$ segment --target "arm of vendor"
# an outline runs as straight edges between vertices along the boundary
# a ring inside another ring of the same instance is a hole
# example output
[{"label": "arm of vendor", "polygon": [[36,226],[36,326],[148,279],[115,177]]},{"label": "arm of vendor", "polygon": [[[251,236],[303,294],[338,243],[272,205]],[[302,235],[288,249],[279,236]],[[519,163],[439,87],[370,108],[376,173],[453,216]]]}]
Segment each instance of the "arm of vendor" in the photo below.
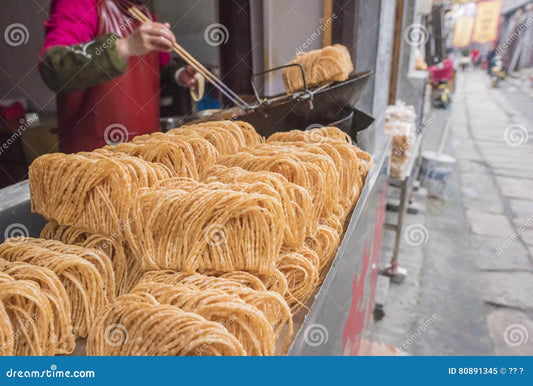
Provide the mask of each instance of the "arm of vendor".
[{"label": "arm of vendor", "polygon": [[[54,0],[51,5],[50,16],[45,25],[45,39],[40,61],[39,70],[42,78],[48,87],[57,93],[65,93],[89,88],[124,74],[128,68],[128,58],[135,56],[142,56],[154,51],[158,52],[159,61],[162,71],[172,71],[176,80],[180,86],[193,88],[196,86],[195,71],[189,66],[183,67],[176,61],[171,59],[169,53],[175,40],[169,24],[150,21],[137,26],[131,17],[126,15],[117,21],[99,12],[99,0],[76,1],[72,0]],[[103,34],[99,33],[102,29],[100,23],[115,23],[115,31]],[[114,0],[118,5],[122,1]]]}]

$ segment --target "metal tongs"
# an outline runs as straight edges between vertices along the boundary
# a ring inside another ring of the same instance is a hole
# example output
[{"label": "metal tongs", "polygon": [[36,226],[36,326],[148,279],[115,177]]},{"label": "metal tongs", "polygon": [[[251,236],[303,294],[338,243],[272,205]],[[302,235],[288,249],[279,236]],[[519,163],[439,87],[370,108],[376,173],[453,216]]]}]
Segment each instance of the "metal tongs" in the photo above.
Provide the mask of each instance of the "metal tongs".
[{"label": "metal tongs", "polygon": [[[313,97],[315,93],[330,85],[328,84],[320,87],[311,91],[308,88],[303,67],[301,64],[295,63],[288,64],[274,68],[252,75],[251,82],[254,93],[257,100],[257,104],[251,105],[246,102],[205,67],[199,62],[179,44],[176,41],[173,45],[173,51],[177,53],[180,57],[197,71],[201,75],[217,88],[220,92],[235,104],[236,106],[245,111],[251,111],[263,106],[268,106],[274,102],[288,99],[293,99],[308,100],[310,109],[314,109],[313,102]],[[284,68],[295,66],[300,68],[304,86],[304,90],[289,95],[285,94],[269,98],[260,97],[254,82],[254,78],[274,71],[278,71]],[[127,10],[134,18],[143,23],[149,21],[149,17],[142,12],[138,7],[131,7]]]},{"label": "metal tongs", "polygon": [[[197,71],[201,75],[205,78],[224,94],[229,99],[240,108],[244,110],[249,110],[254,108],[248,104],[206,68],[199,62],[180,45],[176,41],[173,45],[173,49],[177,54]],[[137,7],[130,7],[128,10],[131,15],[140,22],[146,22],[151,20]]]}]

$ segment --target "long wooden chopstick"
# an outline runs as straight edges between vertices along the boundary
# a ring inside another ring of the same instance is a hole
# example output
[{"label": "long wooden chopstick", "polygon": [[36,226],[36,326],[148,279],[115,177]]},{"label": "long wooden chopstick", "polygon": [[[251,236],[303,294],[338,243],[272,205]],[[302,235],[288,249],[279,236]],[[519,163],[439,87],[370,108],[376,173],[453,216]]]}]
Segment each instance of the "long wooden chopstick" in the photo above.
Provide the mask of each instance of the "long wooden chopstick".
[{"label": "long wooden chopstick", "polygon": [[[249,105],[236,94],[226,85],[206,68],[181,46],[175,41],[173,45],[173,50],[198,72],[207,79],[235,104],[241,108],[246,109],[250,107]],[[142,11],[135,7],[130,7],[128,10],[132,16],[141,22],[151,21]]]}]

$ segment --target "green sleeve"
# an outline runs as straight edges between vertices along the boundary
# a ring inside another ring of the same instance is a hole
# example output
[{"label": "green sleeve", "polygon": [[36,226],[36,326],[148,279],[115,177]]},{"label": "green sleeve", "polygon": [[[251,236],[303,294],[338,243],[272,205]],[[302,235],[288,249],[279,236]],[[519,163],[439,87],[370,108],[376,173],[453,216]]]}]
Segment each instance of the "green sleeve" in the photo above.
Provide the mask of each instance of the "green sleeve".
[{"label": "green sleeve", "polygon": [[39,70],[43,80],[50,89],[58,93],[66,93],[91,87],[123,74],[127,68],[127,62],[120,57],[116,48],[116,40],[121,38],[116,34],[107,34],[87,43],[67,46],[56,46],[49,49],[41,60]]}]

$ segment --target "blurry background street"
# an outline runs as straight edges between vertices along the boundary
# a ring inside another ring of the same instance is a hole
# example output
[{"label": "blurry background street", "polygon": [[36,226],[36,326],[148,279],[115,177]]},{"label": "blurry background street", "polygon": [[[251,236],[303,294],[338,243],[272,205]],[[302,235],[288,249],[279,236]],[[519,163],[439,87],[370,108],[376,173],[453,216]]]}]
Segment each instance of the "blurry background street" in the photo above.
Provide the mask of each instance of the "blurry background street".
[{"label": "blurry background street", "polygon": [[[471,69],[457,73],[457,84],[452,105],[447,109],[430,109],[422,149],[436,150],[448,117],[451,130],[444,150],[458,159],[453,175],[442,198],[427,198],[423,187],[414,196],[416,206],[423,209],[419,213],[407,215],[399,258],[400,266],[409,270],[404,284],[390,284],[384,307],[385,317],[374,326],[373,340],[390,344],[410,355],[527,355],[533,352],[533,337],[527,337],[533,328],[533,209],[533,99],[510,82],[503,81],[498,89],[490,87],[489,77],[484,71]],[[422,224],[427,231],[425,242],[420,245],[410,245],[407,233],[410,224]],[[393,238],[386,235],[382,258],[383,265],[390,259]]]}]

